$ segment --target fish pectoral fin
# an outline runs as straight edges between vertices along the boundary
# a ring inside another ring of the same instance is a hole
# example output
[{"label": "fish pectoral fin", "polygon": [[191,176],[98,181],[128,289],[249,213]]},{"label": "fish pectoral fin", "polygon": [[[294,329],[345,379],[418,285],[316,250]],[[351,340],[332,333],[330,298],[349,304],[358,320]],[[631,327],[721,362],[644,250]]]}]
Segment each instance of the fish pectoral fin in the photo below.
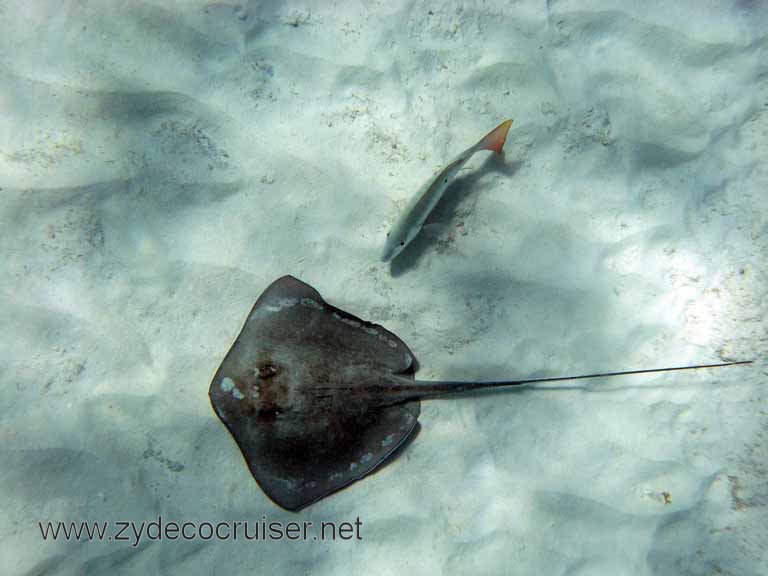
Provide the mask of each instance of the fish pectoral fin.
[{"label": "fish pectoral fin", "polygon": [[423,235],[432,239],[436,239],[446,235],[449,233],[451,226],[444,222],[431,222],[423,225],[421,231]]}]

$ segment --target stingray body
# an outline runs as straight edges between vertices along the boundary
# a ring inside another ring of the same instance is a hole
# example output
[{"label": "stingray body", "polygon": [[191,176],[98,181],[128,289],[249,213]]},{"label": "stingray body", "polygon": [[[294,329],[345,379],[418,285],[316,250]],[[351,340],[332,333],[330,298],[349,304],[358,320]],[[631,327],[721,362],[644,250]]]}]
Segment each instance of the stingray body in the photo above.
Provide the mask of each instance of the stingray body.
[{"label": "stingray body", "polygon": [[279,505],[290,510],[297,510],[368,474],[390,456],[414,432],[420,408],[419,401],[396,401],[386,391],[400,379],[412,383],[416,360],[404,342],[383,327],[366,322],[326,303],[316,290],[295,278],[286,276],[273,283],[257,300],[240,334],[222,363],[210,386],[210,397],[215,410],[234,437],[259,485]]},{"label": "stingray body", "polygon": [[[421,399],[474,389],[521,385],[530,383],[658,371],[646,370],[527,380],[490,382],[414,382],[418,362],[406,344],[391,332],[328,304],[313,287],[286,275],[270,285],[255,303],[242,329],[211,382],[209,394],[214,410],[233,436],[258,484],[275,503],[289,510],[298,510],[369,474],[392,457],[416,431]],[[717,366],[703,366],[660,369],[673,370]]]}]

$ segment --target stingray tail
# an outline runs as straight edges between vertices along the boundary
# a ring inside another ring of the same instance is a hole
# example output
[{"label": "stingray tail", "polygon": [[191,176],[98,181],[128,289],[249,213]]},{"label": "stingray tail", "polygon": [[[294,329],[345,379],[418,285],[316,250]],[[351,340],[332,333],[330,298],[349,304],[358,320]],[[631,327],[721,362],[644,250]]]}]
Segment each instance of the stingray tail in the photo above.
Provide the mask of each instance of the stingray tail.
[{"label": "stingray tail", "polygon": [[444,396],[450,394],[497,388],[529,385],[529,384],[619,376],[676,371],[702,369],[751,364],[753,360],[714,364],[694,365],[678,367],[671,367],[624,371],[618,371],[580,375],[505,381],[467,382],[457,381],[441,381],[437,382],[423,381],[403,381],[403,394],[409,397],[423,399]]}]

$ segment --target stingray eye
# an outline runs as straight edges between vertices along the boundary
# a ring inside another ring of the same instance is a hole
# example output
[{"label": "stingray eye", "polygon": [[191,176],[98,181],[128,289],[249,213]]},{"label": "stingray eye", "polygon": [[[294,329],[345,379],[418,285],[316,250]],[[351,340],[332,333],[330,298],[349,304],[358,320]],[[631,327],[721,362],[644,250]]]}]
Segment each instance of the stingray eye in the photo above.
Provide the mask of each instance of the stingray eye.
[{"label": "stingray eye", "polygon": [[261,379],[267,379],[272,377],[277,374],[277,367],[271,364],[265,364],[259,368],[258,373],[258,377]]},{"label": "stingray eye", "polygon": [[387,232],[386,237],[390,237],[391,233],[392,232]]}]

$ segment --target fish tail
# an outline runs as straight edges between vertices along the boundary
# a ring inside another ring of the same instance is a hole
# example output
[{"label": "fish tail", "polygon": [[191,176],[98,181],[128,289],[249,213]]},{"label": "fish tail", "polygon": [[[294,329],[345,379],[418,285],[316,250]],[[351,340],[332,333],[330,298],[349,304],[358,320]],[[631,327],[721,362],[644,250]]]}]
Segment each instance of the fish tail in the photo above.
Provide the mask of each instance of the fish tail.
[{"label": "fish tail", "polygon": [[507,134],[513,122],[512,120],[506,120],[490,132],[478,143],[477,148],[479,150],[491,150],[498,154],[501,153],[506,140]]}]

